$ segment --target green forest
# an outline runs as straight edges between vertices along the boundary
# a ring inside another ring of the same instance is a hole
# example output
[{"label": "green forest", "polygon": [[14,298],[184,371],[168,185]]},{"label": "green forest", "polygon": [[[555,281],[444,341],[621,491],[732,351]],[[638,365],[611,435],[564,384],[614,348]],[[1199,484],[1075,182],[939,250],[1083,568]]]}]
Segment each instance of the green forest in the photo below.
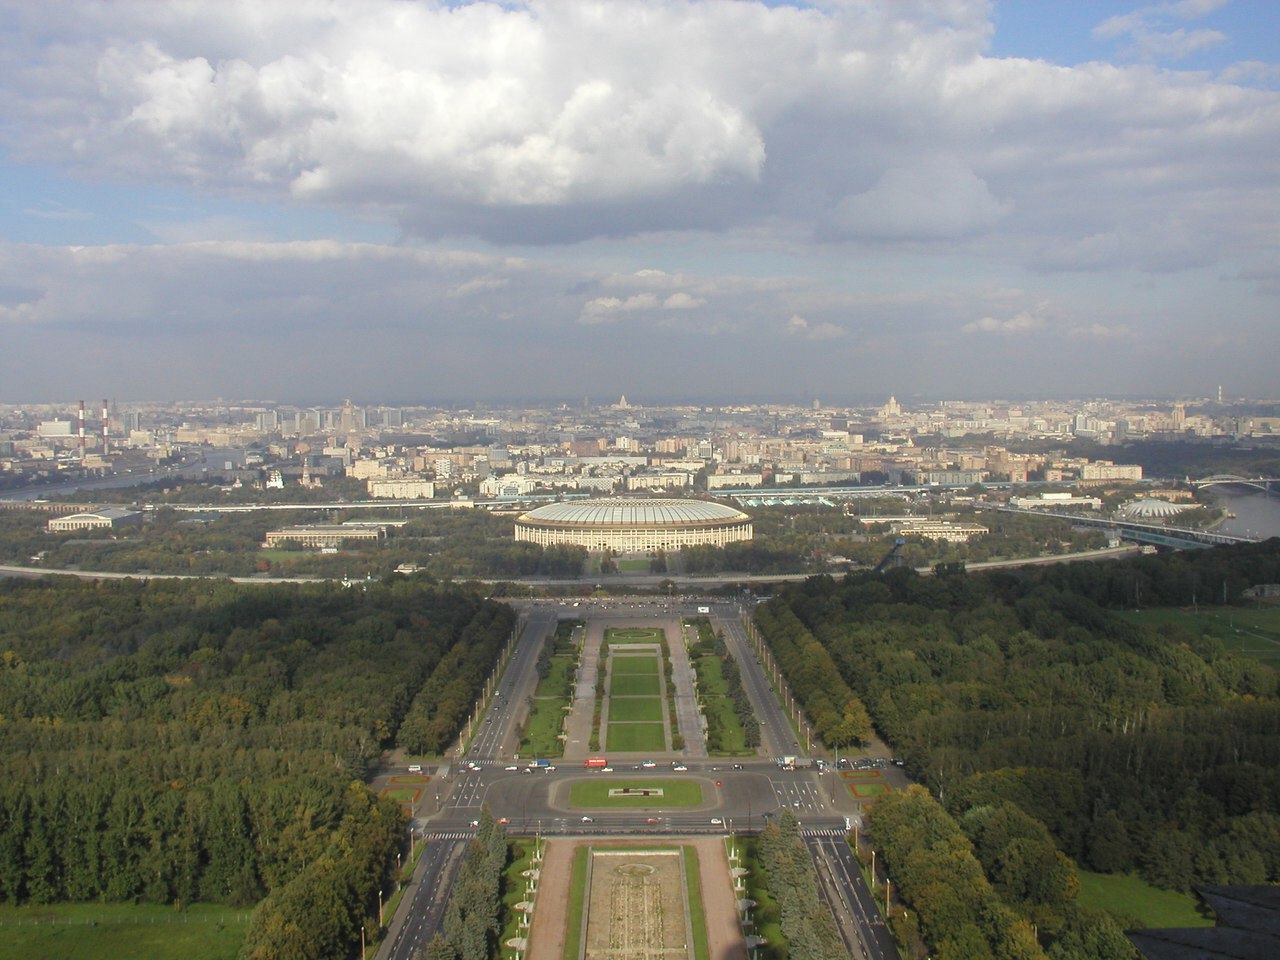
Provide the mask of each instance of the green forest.
[{"label": "green forest", "polygon": [[391,885],[406,838],[403,813],[365,785],[383,750],[397,745],[419,753],[441,752],[451,742],[515,627],[511,609],[460,589],[425,585],[402,578],[345,589],[336,585],[238,586],[219,581],[85,582],[0,580],[0,896],[9,903],[114,902],[256,904],[242,957],[347,956],[377,909],[377,894]]},{"label": "green forest", "polygon": [[[1280,539],[1260,544],[1137,558],[1132,561],[1059,565],[974,574],[952,569],[925,578],[906,568],[882,576],[814,577],[757,608],[756,622],[821,734],[862,705],[925,791],[876,804],[870,826],[906,899],[917,898],[913,918],[940,956],[978,956],[946,938],[961,929],[1011,956],[1039,956],[1017,917],[1034,924],[1050,957],[1129,956],[1126,944],[1102,950],[1116,938],[1075,907],[1075,864],[1105,873],[1136,872],[1158,886],[1183,891],[1204,883],[1259,883],[1280,881],[1280,711],[1276,670],[1227,650],[1220,639],[1175,620],[1151,624],[1118,614],[1137,605],[1184,606],[1235,603],[1249,585],[1280,582]],[[997,922],[988,900],[973,895],[975,867],[1014,916]],[[942,899],[950,910],[931,924],[930,910]],[[957,894],[941,897],[942,888],[969,891],[968,904]]]}]

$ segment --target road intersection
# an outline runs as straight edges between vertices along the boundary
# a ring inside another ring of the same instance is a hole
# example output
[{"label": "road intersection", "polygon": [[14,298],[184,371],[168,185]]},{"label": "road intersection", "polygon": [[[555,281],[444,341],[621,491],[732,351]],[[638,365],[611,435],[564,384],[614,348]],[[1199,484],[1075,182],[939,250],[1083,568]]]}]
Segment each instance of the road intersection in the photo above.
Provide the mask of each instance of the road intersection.
[{"label": "road intersection", "polygon": [[[753,644],[740,604],[721,600],[625,599],[579,601],[530,600],[513,602],[521,617],[519,636],[469,739],[439,767],[416,813],[414,831],[428,839],[416,873],[378,956],[387,960],[406,960],[441,927],[446,895],[475,824],[485,808],[514,835],[652,839],[754,833],[787,810],[797,819],[816,861],[821,893],[839,923],[852,957],[892,960],[896,954],[844,839],[850,824],[860,821],[860,809],[833,764],[784,770],[781,757],[803,754],[804,728],[793,726],[767,673],[772,667],[767,651]],[[605,627],[659,627],[666,631],[674,670],[688,671],[680,620],[700,616],[708,617],[739,665],[744,687],[761,726],[762,756],[755,758],[709,758],[699,737],[691,749],[645,755],[608,753],[609,772],[585,766],[600,642]],[[566,725],[565,756],[533,767],[534,758],[519,755],[518,734],[537,684],[537,656],[561,618],[586,621],[573,709]],[[665,806],[657,798],[651,807],[621,809],[585,806],[570,799],[575,783],[608,781],[639,787],[676,780],[696,782],[701,798],[686,806]]]}]

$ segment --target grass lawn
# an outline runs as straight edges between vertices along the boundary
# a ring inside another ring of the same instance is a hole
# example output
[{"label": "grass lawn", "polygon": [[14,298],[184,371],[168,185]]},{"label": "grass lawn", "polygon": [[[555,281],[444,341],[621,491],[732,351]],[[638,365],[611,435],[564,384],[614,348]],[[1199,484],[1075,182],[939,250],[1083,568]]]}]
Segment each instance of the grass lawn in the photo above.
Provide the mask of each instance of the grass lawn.
[{"label": "grass lawn", "polygon": [[650,573],[650,560],[646,557],[627,557],[615,560],[617,568],[620,572],[643,573]]},{"label": "grass lawn", "polygon": [[562,727],[564,712],[561,708],[565,701],[557,698],[534,701],[526,725],[526,734],[520,745],[520,754],[551,758],[562,756],[563,745],[559,737]]},{"label": "grass lawn", "polygon": [[1221,642],[1227,650],[1240,655],[1253,657],[1276,669],[1280,669],[1280,609],[1272,607],[1214,607],[1202,609],[1198,614],[1191,609],[1173,608],[1156,608],[1140,611],[1126,611],[1122,615],[1137,622],[1158,625],[1171,622],[1181,624],[1199,634],[1208,634]]},{"label": "grass lawn", "polygon": [[890,793],[892,788],[881,782],[871,781],[854,781],[849,783],[849,787],[854,797],[860,800],[871,799]]},{"label": "grass lawn", "polygon": [[657,676],[659,672],[659,658],[655,656],[635,655],[619,656],[615,654],[612,658],[610,670],[612,676],[639,674],[645,674]]},{"label": "grass lawn", "polygon": [[574,853],[565,930],[564,953],[564,960],[579,960],[583,923],[587,913],[585,901],[590,853],[590,849],[584,846],[576,849]]},{"label": "grass lawn", "polygon": [[[598,780],[572,782],[570,790],[570,802],[573,807],[600,809],[648,808],[659,809],[687,807],[699,804],[704,800],[701,784],[691,780],[645,779],[633,779],[610,777],[606,775]],[[608,791],[625,787],[644,789],[662,788],[664,793],[661,798],[636,796],[610,797]]]},{"label": "grass lawn", "polygon": [[722,661],[715,654],[696,658],[694,665],[698,679],[699,690],[702,695],[704,712],[710,722],[713,717],[719,731],[720,743],[718,749],[711,752],[715,756],[737,756],[752,755],[756,752],[746,746],[745,732],[728,695],[728,689],[722,673]]},{"label": "grass lawn", "polygon": [[663,635],[662,629],[650,627],[643,628],[637,627],[629,628],[611,628],[606,631],[606,641],[621,642],[648,642],[659,643]]},{"label": "grass lawn", "polygon": [[610,696],[620,697],[637,696],[661,697],[662,689],[660,679],[656,673],[650,674],[613,674],[610,683]]},{"label": "grass lawn", "polygon": [[663,714],[663,703],[660,697],[652,696],[650,697],[612,697],[609,702],[609,719],[611,724],[615,721],[652,721],[661,722]]},{"label": "grass lawn", "polygon": [[719,725],[720,741],[718,748],[711,752],[711,756],[730,757],[755,755],[756,751],[746,746],[745,733],[734,710],[733,703],[728,697],[716,697],[704,700],[704,712],[710,720],[714,716]]},{"label": "grass lawn", "polygon": [[549,671],[546,677],[540,679],[534,694],[535,698],[551,698],[568,699],[572,696],[573,676],[576,659],[575,654],[557,654],[551,658]]},{"label": "grass lawn", "polygon": [[393,784],[424,784],[430,781],[430,776],[419,774],[404,774],[402,775],[394,775],[389,778],[389,782]]},{"label": "grass lawn", "polygon": [[695,960],[711,960],[707,935],[705,911],[702,899],[698,855],[696,849],[689,847],[681,847],[688,895],[688,909],[693,942],[693,949]]},{"label": "grass lawn", "polygon": [[381,793],[382,796],[387,797],[399,803],[411,805],[416,801],[422,790],[415,787],[387,787]]},{"label": "grass lawn", "polygon": [[606,749],[619,752],[661,752],[666,749],[665,732],[662,722],[655,723],[609,723],[606,736]]},{"label": "grass lawn", "polygon": [[145,957],[151,960],[235,960],[245,933],[250,911],[200,903],[183,912],[168,906],[96,903],[12,907],[0,905],[0,960],[113,960],[125,957]]},{"label": "grass lawn", "polygon": [[751,839],[745,843],[744,867],[749,871],[746,877],[747,889],[747,898],[754,900],[757,904],[752,913],[756,933],[767,940],[766,944],[758,949],[757,956],[766,960],[778,960],[787,956],[787,942],[783,936],[780,924],[780,909],[765,885],[763,871],[757,855],[758,840]]},{"label": "grass lawn", "polygon": [[1214,926],[1214,921],[1203,916],[1197,910],[1198,900],[1191,895],[1160,889],[1133,875],[1106,875],[1079,869],[1080,891],[1077,899],[1081,905],[1095,909],[1106,910],[1142,927],[1164,928],[1169,927]]},{"label": "grass lawn", "polygon": [[520,874],[532,866],[533,841],[516,841],[509,844],[511,852],[511,860],[503,874],[503,926],[500,937],[501,956],[514,958],[517,952],[505,946],[507,940],[520,936],[528,936],[527,928],[523,931],[519,928],[520,913],[514,909],[514,905],[524,900],[527,880]]}]

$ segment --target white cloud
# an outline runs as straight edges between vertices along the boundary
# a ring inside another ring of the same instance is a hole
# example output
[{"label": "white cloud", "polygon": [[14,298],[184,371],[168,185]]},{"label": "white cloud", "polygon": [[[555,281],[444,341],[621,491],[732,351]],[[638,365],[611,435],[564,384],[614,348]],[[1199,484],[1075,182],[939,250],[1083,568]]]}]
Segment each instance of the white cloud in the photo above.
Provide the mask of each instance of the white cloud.
[{"label": "white cloud", "polygon": [[621,315],[641,311],[650,310],[658,306],[659,300],[650,293],[641,293],[624,299],[610,296],[590,299],[584,306],[579,317],[579,323],[590,325],[613,322]]},{"label": "white cloud", "polygon": [[1026,334],[1044,329],[1046,325],[1043,317],[1025,311],[1008,318],[1000,319],[988,315],[965,324],[961,327],[962,332],[968,334],[994,334],[1004,336]]},{"label": "white cloud", "polygon": [[1181,59],[1197,51],[1221,44],[1228,38],[1219,31],[1208,29],[1187,29],[1172,26],[1170,21],[1198,19],[1225,5],[1228,0],[1176,0],[1178,1],[1145,6],[1129,13],[1110,17],[1098,24],[1093,31],[1093,37],[1102,40],[1127,38],[1129,42],[1123,54],[1143,60]]},{"label": "white cloud", "polygon": [[791,336],[799,337],[806,340],[817,341],[836,339],[844,336],[847,332],[841,327],[833,323],[827,322],[811,323],[805,318],[797,314],[793,314],[786,323],[785,330]]},{"label": "white cloud", "polygon": [[[590,237],[743,228],[765,244],[810,235],[837,241],[919,240],[967,246],[989,236],[1010,248],[1036,250],[1035,236],[1061,241],[1093,235],[1175,208],[1221,232],[1212,249],[1224,256],[1275,218],[1280,98],[1267,91],[1230,86],[1231,71],[1216,79],[1096,63],[1072,67],[981,55],[991,31],[991,6],[983,2],[814,5],[615,0],[605,8],[580,0],[442,5],[385,0],[171,5],[86,3],[16,4],[7,14],[14,27],[0,34],[0,61],[9,66],[0,99],[3,145],[18,160],[66,163],[89,178],[183,183],[207,192],[330,205],[399,223],[410,236],[478,235],[495,242],[560,242]],[[1187,23],[1214,3],[1152,5],[1099,26],[1100,35],[1128,38],[1166,24],[1188,32],[1177,43],[1199,43]],[[1245,219],[1188,191],[1190,185],[1244,201]]]},{"label": "white cloud", "polygon": [[1114,339],[1124,339],[1132,337],[1132,330],[1124,324],[1109,325],[1098,322],[1088,324],[1072,327],[1067,331],[1070,336],[1080,338],[1090,338],[1107,340]]},{"label": "white cloud", "polygon": [[481,293],[504,289],[510,284],[509,279],[504,277],[479,277],[467,281],[448,290],[446,296],[452,299],[466,297]]},{"label": "white cloud", "polygon": [[702,306],[706,303],[705,299],[692,296],[686,292],[681,291],[672,294],[665,299],[662,304],[663,308],[669,310],[687,310],[696,308]]}]

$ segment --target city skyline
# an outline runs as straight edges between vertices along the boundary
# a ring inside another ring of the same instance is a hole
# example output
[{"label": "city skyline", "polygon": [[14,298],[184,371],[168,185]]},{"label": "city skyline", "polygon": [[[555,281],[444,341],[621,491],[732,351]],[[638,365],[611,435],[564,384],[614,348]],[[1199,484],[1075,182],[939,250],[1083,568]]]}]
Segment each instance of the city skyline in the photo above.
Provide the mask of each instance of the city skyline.
[{"label": "city skyline", "polygon": [[1271,396],[1280,274],[1280,45],[1262,0],[1066,4],[956,0],[944,3],[610,3],[481,3],[0,5],[0,55],[6,63],[0,155],[1,402],[77,397],[269,396],[300,403],[333,391],[408,404],[543,402],[569,397],[704,400],[906,397],[1153,396]]}]

